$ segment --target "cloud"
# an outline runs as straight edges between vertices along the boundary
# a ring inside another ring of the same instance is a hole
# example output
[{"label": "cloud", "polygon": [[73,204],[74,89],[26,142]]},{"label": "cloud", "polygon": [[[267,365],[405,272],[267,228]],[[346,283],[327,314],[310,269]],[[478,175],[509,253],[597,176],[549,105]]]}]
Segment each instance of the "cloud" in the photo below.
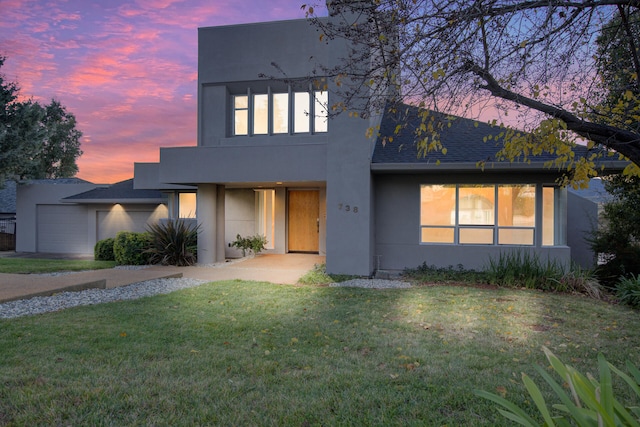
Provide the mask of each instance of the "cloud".
[{"label": "cloud", "polygon": [[20,84],[22,96],[48,103],[52,97],[58,100],[78,119],[78,128],[84,133],[79,177],[96,182],[113,182],[133,176],[133,162],[158,161],[160,146],[196,145],[197,128],[197,27],[223,25],[304,17],[298,0],[273,0],[269,2],[254,0],[114,0],[107,2],[87,2],[83,0],[0,0],[2,11],[0,15],[0,54],[8,56],[1,72]]}]

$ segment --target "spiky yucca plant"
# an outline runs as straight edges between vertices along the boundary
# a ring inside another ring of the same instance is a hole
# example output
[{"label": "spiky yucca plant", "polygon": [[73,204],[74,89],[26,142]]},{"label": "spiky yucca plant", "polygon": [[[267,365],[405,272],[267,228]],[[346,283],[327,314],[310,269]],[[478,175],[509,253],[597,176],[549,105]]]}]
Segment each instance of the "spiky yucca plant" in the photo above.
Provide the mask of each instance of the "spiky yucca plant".
[{"label": "spiky yucca plant", "polygon": [[187,266],[194,265],[197,261],[197,238],[200,226],[193,226],[182,219],[177,219],[154,224],[148,226],[148,230],[151,235],[151,243],[150,247],[147,251],[150,255],[150,262],[164,265]]}]

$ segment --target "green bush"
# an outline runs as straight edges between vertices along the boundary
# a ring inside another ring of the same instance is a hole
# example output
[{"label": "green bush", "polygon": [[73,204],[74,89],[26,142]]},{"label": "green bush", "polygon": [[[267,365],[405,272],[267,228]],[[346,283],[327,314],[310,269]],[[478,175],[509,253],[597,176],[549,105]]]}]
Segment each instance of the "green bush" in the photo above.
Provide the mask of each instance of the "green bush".
[{"label": "green bush", "polygon": [[573,264],[570,270],[566,271],[560,278],[550,278],[551,283],[555,283],[554,291],[570,293],[580,293],[595,299],[603,299],[605,295],[604,289],[601,285],[593,270],[583,269],[578,264]]},{"label": "green bush", "polygon": [[596,272],[602,284],[614,291],[620,278],[627,277],[631,274],[640,275],[640,269],[640,211],[640,177],[623,175],[617,175],[603,178],[603,182],[607,191],[613,198],[604,204],[599,223],[588,240],[594,253],[603,255],[603,263],[597,266]]},{"label": "green bush", "polygon": [[618,282],[616,288],[616,295],[619,299],[621,303],[627,304],[636,309],[640,308],[640,275],[635,275],[631,274],[629,277],[621,278]]},{"label": "green bush", "polygon": [[119,265],[145,265],[149,263],[150,254],[146,251],[149,249],[151,241],[151,237],[149,233],[141,233],[122,231],[117,233],[113,246],[115,262]]},{"label": "green bush", "polygon": [[556,381],[546,370],[538,366],[534,367],[551,388],[560,402],[549,407],[540,389],[528,375],[522,373],[522,380],[536,409],[544,421],[542,425],[524,410],[503,397],[484,391],[475,391],[476,395],[490,400],[505,408],[498,410],[502,415],[518,425],[536,427],[541,425],[550,426],[640,426],[640,407],[624,405],[614,394],[612,372],[629,385],[636,398],[640,398],[640,371],[631,363],[627,362],[628,375],[606,361],[602,354],[598,355],[599,380],[590,375],[585,376],[572,367],[563,363],[548,348],[543,348],[550,365],[560,378],[560,382]]},{"label": "green bush", "polygon": [[347,275],[341,274],[328,274],[326,271],[326,264],[322,263],[323,264],[315,264],[313,270],[309,271],[299,279],[298,283],[302,284],[313,285],[328,284],[341,282],[354,279],[361,278],[360,276]]},{"label": "green bush", "polygon": [[236,240],[230,244],[234,247],[242,250],[243,256],[246,256],[247,251],[252,251],[256,254],[260,253],[264,249],[267,242],[266,237],[262,235],[257,235],[253,236],[243,237],[239,234],[237,234]]},{"label": "green bush", "polygon": [[461,282],[470,284],[487,283],[486,274],[482,272],[471,269],[465,269],[462,264],[458,264],[455,268],[451,265],[447,267],[437,267],[434,265],[428,265],[425,261],[419,266],[412,269],[405,269],[402,274],[406,277],[416,281],[432,283],[457,283]]},{"label": "green bush", "polygon": [[197,238],[199,230],[199,226],[192,226],[181,219],[177,219],[151,225],[148,227],[151,238],[151,245],[147,252],[149,254],[151,263],[159,263],[163,265],[188,266],[193,265],[197,262]]},{"label": "green bush", "polygon": [[94,259],[98,261],[115,261],[114,248],[114,238],[107,238],[97,242],[94,248]]}]

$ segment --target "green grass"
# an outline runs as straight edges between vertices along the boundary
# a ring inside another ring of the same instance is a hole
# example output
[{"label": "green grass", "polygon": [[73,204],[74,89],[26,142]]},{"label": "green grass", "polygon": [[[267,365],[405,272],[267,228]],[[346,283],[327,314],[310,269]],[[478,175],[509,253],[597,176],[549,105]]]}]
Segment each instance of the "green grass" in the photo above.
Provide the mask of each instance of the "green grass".
[{"label": "green grass", "polygon": [[24,274],[37,273],[44,273],[66,271],[76,271],[112,268],[117,264],[113,261],[70,260],[48,259],[20,258],[0,258],[0,273]]},{"label": "green grass", "polygon": [[637,363],[640,346],[640,319],[636,311],[583,297],[508,289],[486,289],[458,286],[427,286],[408,289],[379,290],[302,286],[286,286],[255,282],[227,281],[144,299],[71,309],[56,313],[0,321],[0,425],[297,425],[381,425],[487,426],[510,425],[493,404],[474,395],[475,388],[501,394],[525,408],[532,408],[519,376],[524,370],[537,379],[532,363],[546,365],[541,346],[547,346],[562,359],[585,372],[596,372],[598,351],[603,353],[611,363],[621,367],[627,359]]},{"label": "green grass", "polygon": [[328,284],[346,281],[360,277],[358,276],[339,274],[330,274],[326,273],[326,264],[315,264],[313,269],[308,272],[299,279],[299,284],[312,285],[317,285]]}]

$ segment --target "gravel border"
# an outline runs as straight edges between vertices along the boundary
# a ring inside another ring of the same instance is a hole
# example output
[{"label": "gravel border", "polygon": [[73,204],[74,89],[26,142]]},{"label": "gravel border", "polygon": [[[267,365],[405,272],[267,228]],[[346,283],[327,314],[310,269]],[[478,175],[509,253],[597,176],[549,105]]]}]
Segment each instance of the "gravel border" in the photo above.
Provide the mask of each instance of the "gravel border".
[{"label": "gravel border", "polygon": [[131,300],[153,295],[170,293],[179,290],[198,286],[209,281],[184,278],[171,278],[150,280],[119,287],[107,289],[91,289],[74,292],[64,292],[50,296],[11,301],[0,304],[0,317],[5,319],[56,311],[77,306],[90,305],[126,300]]}]

